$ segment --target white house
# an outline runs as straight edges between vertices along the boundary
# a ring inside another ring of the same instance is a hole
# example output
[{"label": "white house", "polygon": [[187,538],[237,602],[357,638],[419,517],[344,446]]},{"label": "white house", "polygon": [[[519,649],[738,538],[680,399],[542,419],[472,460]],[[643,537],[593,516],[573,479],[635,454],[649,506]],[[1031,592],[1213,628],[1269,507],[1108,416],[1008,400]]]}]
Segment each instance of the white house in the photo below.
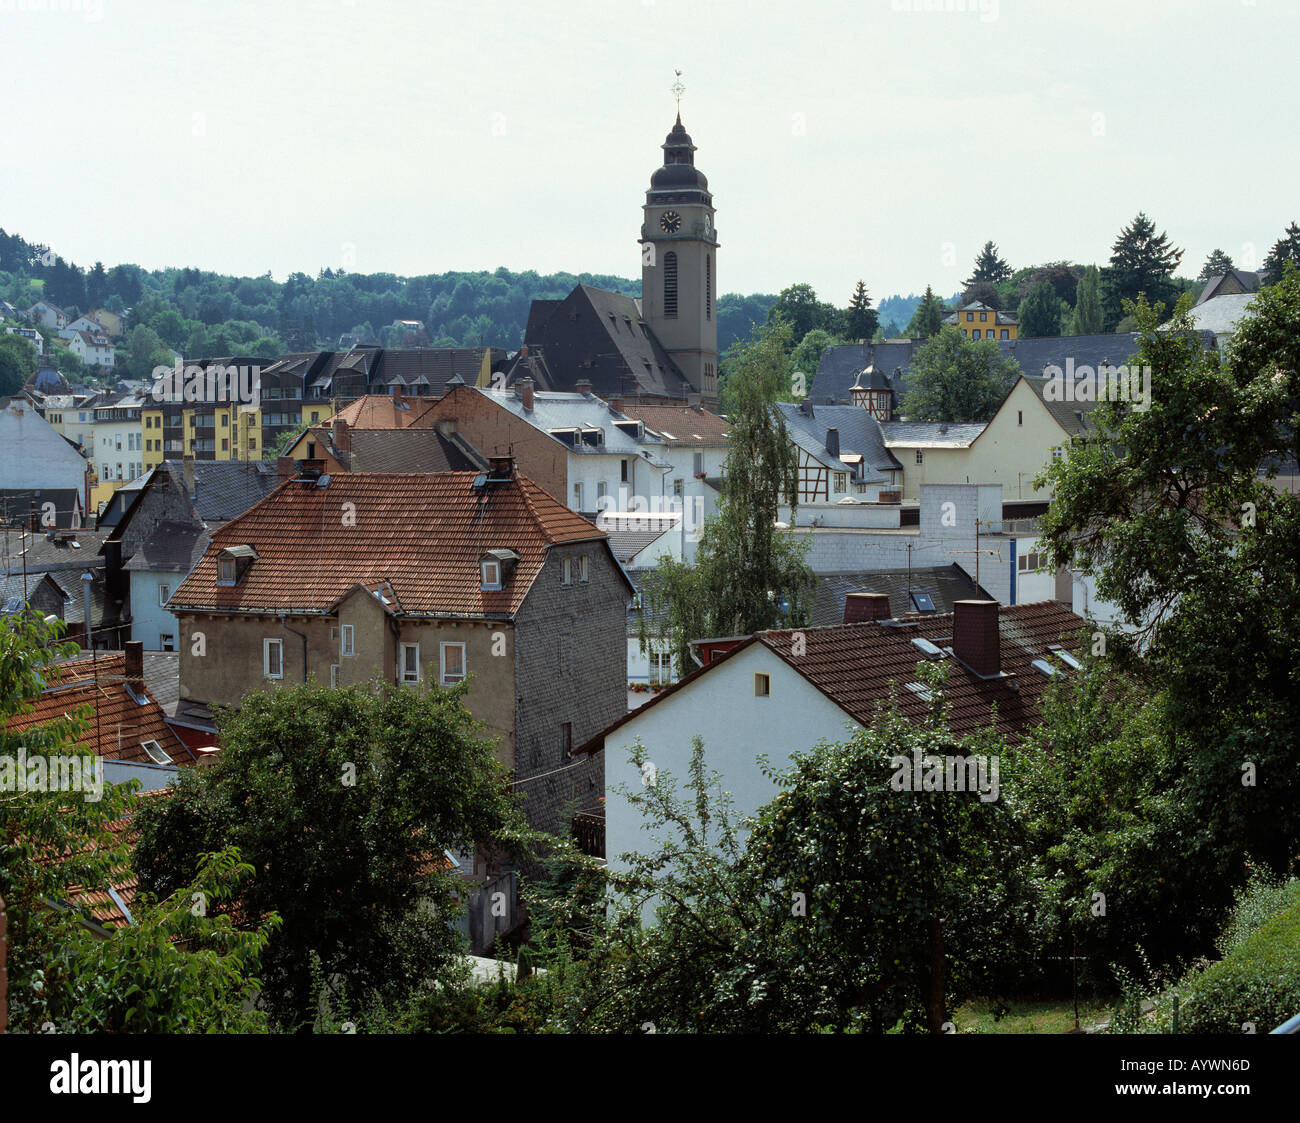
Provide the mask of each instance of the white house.
[{"label": "white house", "polygon": [[38,357],[44,356],[44,339],[38,331],[33,328],[24,328],[6,327],[6,334],[15,334],[27,340],[35,347]]},{"label": "white house", "polygon": [[76,333],[83,331],[93,335],[109,335],[105,327],[87,315],[82,315],[72,321],[58,331],[59,338],[71,340]]},{"label": "white house", "polygon": [[91,450],[92,461],[101,482],[113,480],[133,480],[143,474],[143,431],[141,419],[145,400],[139,395],[130,394],[99,404],[94,408],[94,427]]},{"label": "white house", "polygon": [[26,314],[29,321],[57,331],[67,326],[70,318],[68,313],[57,306],[45,301],[38,301],[27,310]]},{"label": "white house", "polygon": [[[0,412],[0,486],[6,493],[35,492],[58,493],[58,498],[30,496],[45,519],[44,502],[52,502],[59,506],[57,525],[63,527],[79,525],[80,512],[84,511],[87,498],[88,465],[84,457],[23,399],[12,399]],[[54,527],[55,521],[44,524]]]},{"label": "white house", "polygon": [[112,368],[115,362],[114,349],[109,337],[101,332],[93,334],[87,331],[78,331],[70,338],[69,349],[79,357],[84,364],[108,368]]},{"label": "white house", "polygon": [[[839,742],[875,719],[880,707],[894,703],[906,718],[921,722],[930,715],[930,694],[916,677],[916,664],[935,660],[948,666],[947,691],[952,732],[964,735],[989,722],[994,705],[998,731],[1016,740],[1040,720],[1039,696],[1051,677],[1072,672],[1078,664],[1071,654],[1083,622],[1064,605],[1054,601],[1004,608],[988,600],[957,601],[951,614],[891,619],[888,595],[852,594],[846,614],[858,622],[832,627],[759,633],[738,642],[718,658],[633,710],[577,749],[577,753],[605,753],[605,852],[611,866],[621,867],[620,854],[652,849],[656,842],[625,795],[667,772],[680,785],[687,778],[693,738],[703,739],[706,769],[717,772],[733,803],[733,822],[756,811],[777,793],[777,786],[762,773],[758,757],[763,754],[777,770],[789,765],[793,752],[810,750],[822,741]],[[648,766],[633,765],[630,749],[639,740]]]}]

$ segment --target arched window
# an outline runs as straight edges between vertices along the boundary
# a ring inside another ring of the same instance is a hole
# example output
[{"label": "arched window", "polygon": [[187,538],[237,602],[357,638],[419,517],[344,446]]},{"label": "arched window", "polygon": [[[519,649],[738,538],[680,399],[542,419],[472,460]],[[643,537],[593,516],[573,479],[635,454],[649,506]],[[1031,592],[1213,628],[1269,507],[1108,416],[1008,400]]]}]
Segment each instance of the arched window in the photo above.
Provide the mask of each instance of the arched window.
[{"label": "arched window", "polygon": [[712,303],[711,296],[712,283],[711,256],[706,255],[705,297],[705,304],[706,320],[710,320]]},{"label": "arched window", "polygon": [[664,307],[664,314],[666,318],[677,318],[677,256],[675,252],[668,252],[664,257],[663,301]]}]

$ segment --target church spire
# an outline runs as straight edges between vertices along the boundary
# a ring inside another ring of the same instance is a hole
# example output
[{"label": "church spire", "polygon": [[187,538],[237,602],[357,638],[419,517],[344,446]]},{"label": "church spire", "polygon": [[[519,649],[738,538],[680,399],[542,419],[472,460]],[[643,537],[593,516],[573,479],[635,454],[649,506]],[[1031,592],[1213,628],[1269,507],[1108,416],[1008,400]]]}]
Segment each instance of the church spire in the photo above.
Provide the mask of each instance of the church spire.
[{"label": "church spire", "polygon": [[686,88],[681,80],[682,71],[675,70],[676,79],[671,89],[676,101],[677,110],[676,119],[676,125],[682,126],[680,111],[681,98]]}]

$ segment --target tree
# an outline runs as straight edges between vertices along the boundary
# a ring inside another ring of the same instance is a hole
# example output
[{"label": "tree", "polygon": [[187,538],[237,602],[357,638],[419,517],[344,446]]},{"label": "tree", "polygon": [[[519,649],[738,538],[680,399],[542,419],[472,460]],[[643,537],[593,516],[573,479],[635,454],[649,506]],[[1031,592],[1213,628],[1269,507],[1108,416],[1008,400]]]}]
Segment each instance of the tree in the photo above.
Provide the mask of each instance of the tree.
[{"label": "tree", "polygon": [[1076,298],[1076,303],[1070,322],[1070,334],[1075,335],[1097,334],[1103,331],[1104,323],[1101,305],[1101,293],[1100,272],[1095,265],[1088,265],[1078,283]]},{"label": "tree", "polygon": [[1085,268],[1063,261],[1045,263],[1035,268],[1024,283],[1022,298],[1038,283],[1045,282],[1051,286],[1057,298],[1073,306],[1077,298],[1077,286]]},{"label": "tree", "polygon": [[0,338],[0,396],[16,394],[35,372],[37,364],[37,356],[35,347],[30,341],[16,334],[2,334]]},{"label": "tree", "polygon": [[1089,434],[1042,475],[1055,497],[1041,527],[1052,565],[1069,564],[1096,579],[1097,596],[1113,603],[1136,634],[1146,681],[1160,685],[1165,698],[1164,729],[1180,759],[1183,798],[1213,858],[1198,866],[1202,876],[1227,893],[1241,881],[1249,854],[1278,872],[1288,867],[1300,845],[1300,765],[1292,748],[1300,741],[1300,708],[1287,672],[1300,648],[1300,498],[1275,488],[1268,476],[1300,452],[1294,419],[1300,396],[1300,341],[1293,328],[1300,316],[1299,271],[1260,291],[1226,354],[1204,347],[1192,327],[1189,296],[1184,296],[1168,324],[1144,299],[1133,308],[1143,335],[1133,365],[1150,368],[1149,409],[1107,400],[1094,409]]},{"label": "tree", "polygon": [[[126,833],[110,826],[139,808],[138,784],[106,784],[99,799],[46,790],[8,791],[0,800],[0,892],[7,905],[10,951],[8,959],[10,1029],[22,1032],[120,1033],[125,1032],[246,1032],[265,1030],[265,1016],[244,1009],[257,989],[257,959],[278,919],[270,916],[247,932],[235,932],[229,921],[193,907],[197,900],[218,900],[253,871],[232,852],[198,856],[197,876],[161,904],[141,896],[132,907],[133,923],[106,936],[89,929],[90,916],[76,907],[50,908],[47,902],[66,902],[72,885],[99,887],[120,884],[130,863]],[[49,663],[77,652],[76,645],[61,644],[62,622],[7,615],[0,622],[0,768],[11,767],[25,749],[29,783],[34,759],[54,756],[93,761],[95,756],[81,743],[88,724],[84,708],[54,722],[11,733],[10,723],[28,713],[43,689]]]},{"label": "tree", "polygon": [[934,293],[928,284],[924,295],[906,329],[906,333],[913,338],[929,339],[940,331],[946,310],[944,304]]},{"label": "tree", "polygon": [[805,377],[804,386],[811,386],[823,354],[828,347],[846,344],[846,340],[835,337],[823,329],[812,329],[791,352],[790,364],[792,375],[802,373]]},{"label": "tree", "polygon": [[1055,336],[1060,335],[1061,322],[1060,303],[1051,285],[1041,280],[1033,286],[1026,297],[1021,301],[1018,312],[1018,333],[1021,338]]},{"label": "tree", "polygon": [[903,411],[909,419],[955,423],[982,422],[990,420],[1022,371],[1015,360],[1004,358],[995,340],[970,341],[958,328],[946,326],[938,335],[916,350],[911,363],[910,388],[904,396]]},{"label": "tree", "polygon": [[998,285],[991,281],[979,281],[968,286],[959,300],[962,306],[972,303],[983,303],[996,310],[1000,310],[1002,306],[1002,298]]},{"label": "tree", "polygon": [[171,365],[173,356],[155,331],[141,323],[131,331],[129,338],[129,354],[126,365],[129,375],[136,379],[151,379],[154,369],[161,365]]},{"label": "tree", "polygon": [[973,274],[962,283],[969,286],[982,281],[996,283],[1011,278],[1012,271],[1007,262],[1001,258],[993,241],[988,240],[976,258]]},{"label": "tree", "polygon": [[1285,265],[1289,262],[1300,267],[1300,226],[1293,222],[1286,228],[1283,236],[1275,242],[1263,264],[1261,281],[1267,285],[1277,284],[1282,278]]},{"label": "tree", "polygon": [[703,635],[742,634],[804,621],[813,587],[813,574],[804,561],[808,541],[776,526],[783,501],[794,511],[798,501],[798,457],[782,414],[773,405],[789,385],[787,353],[791,327],[780,317],[756,331],[750,344],[736,348],[728,361],[726,389],[730,427],[721,493],[715,511],[702,528],[694,569],[664,556],[641,584],[643,606],[640,635],[643,651],[650,645],[649,620],[662,623],[679,675],[691,667],[688,642]]},{"label": "tree", "polygon": [[854,340],[870,341],[874,336],[878,327],[878,317],[876,311],[872,308],[871,301],[863,281],[859,279],[849,304],[847,314],[847,336]]},{"label": "tree", "polygon": [[1124,300],[1136,300],[1140,294],[1145,294],[1149,302],[1171,303],[1175,293],[1171,280],[1173,272],[1182,258],[1183,250],[1173,248],[1164,232],[1157,234],[1154,223],[1140,211],[1133,221],[1121,231],[1113,245],[1109,268],[1106,272],[1106,291],[1103,305],[1108,323],[1114,325],[1122,318]]},{"label": "tree", "polygon": [[1203,284],[1215,277],[1226,273],[1234,268],[1233,259],[1220,249],[1216,248],[1211,252],[1197,277],[1197,281]]},{"label": "tree", "polygon": [[[259,917],[275,910],[285,921],[265,950],[262,1002],[286,1029],[310,1017],[312,990],[310,952],[319,954],[332,995],[344,991],[355,1001],[395,1000],[437,977],[460,947],[451,926],[456,878],[438,864],[443,851],[504,847],[523,836],[523,824],[491,742],[480,738],[477,724],[462,704],[468,685],[422,691],[401,687],[329,689],[305,684],[296,688],[246,694],[239,711],[219,718],[223,750],[211,768],[185,771],[172,798],[152,803],[141,812],[136,862],[144,887],[164,895],[193,876],[197,854],[234,845],[258,873],[233,896],[228,910],[237,917]],[[423,909],[430,905],[446,920],[433,923]]]},{"label": "tree", "polygon": [[834,334],[842,334],[844,326],[840,321],[844,315],[832,305],[818,300],[816,294],[811,285],[801,283],[786,287],[768,311],[768,323],[783,317],[792,327],[792,344],[801,341],[808,332],[818,328]]}]

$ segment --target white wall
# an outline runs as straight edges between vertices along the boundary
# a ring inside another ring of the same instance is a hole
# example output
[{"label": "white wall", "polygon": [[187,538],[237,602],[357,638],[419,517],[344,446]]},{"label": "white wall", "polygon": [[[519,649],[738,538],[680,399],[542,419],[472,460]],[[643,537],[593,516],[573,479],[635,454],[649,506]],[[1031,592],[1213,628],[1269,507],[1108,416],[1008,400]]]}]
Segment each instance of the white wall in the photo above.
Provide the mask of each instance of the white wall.
[{"label": "white wall", "polygon": [[[620,853],[653,849],[652,836],[642,829],[642,818],[616,790],[620,783],[636,790],[642,786],[642,773],[631,764],[627,748],[639,737],[658,773],[671,773],[679,793],[688,774],[692,738],[699,734],[704,742],[706,770],[721,772],[724,789],[733,796],[733,823],[773,799],[778,789],[759,769],[758,754],[766,754],[773,768],[786,767],[792,751],[812,749],[820,740],[839,741],[857,727],[848,716],[760,643],[720,663],[690,685],[648,707],[608,737],[605,744],[606,807],[606,853],[611,867],[621,868]],[[752,692],[755,670],[771,674],[771,697],[756,698]]]}]

